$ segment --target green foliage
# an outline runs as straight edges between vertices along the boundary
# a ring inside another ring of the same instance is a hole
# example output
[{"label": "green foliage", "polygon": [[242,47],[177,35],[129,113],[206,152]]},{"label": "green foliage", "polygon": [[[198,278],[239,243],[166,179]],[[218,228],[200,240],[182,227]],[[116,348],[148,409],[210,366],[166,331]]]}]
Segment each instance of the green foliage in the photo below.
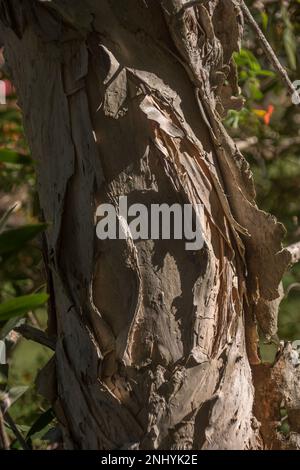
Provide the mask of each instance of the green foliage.
[{"label": "green foliage", "polygon": [[0,149],[0,162],[5,163],[13,164],[14,165],[18,164],[19,165],[28,164],[32,164],[32,160],[28,155],[24,154],[24,155],[13,151],[9,149]]},{"label": "green foliage", "polygon": [[6,321],[10,319],[15,317],[19,317],[25,315],[29,311],[34,310],[44,305],[48,298],[48,295],[44,293],[34,294],[22,296],[15,298],[9,300],[1,304],[0,305],[0,321]]},{"label": "green foliage", "polygon": [[54,413],[52,408],[50,408],[44,412],[40,415],[38,417],[29,430],[26,436],[26,439],[29,439],[38,434],[41,432],[44,432],[48,425],[50,425],[54,419],[55,418]]},{"label": "green foliage", "polygon": [[296,50],[297,52],[296,39],[294,33],[294,28],[292,23],[290,19],[288,10],[285,5],[281,5],[281,11],[282,17],[284,24],[283,41],[289,65],[292,70],[297,70],[297,65]]},{"label": "green foliage", "polygon": [[15,253],[23,248],[26,243],[34,238],[47,227],[45,224],[35,224],[33,225],[28,225],[18,228],[6,231],[0,234],[0,256],[7,255]]},{"label": "green foliage", "polygon": [[260,78],[265,77],[270,77],[272,78],[276,75],[272,71],[263,69],[253,53],[249,50],[242,48],[239,52],[234,53],[234,58],[235,62],[239,69],[239,78],[240,82],[243,87],[244,95],[250,99],[256,101],[260,101],[264,96],[261,90],[260,85]]},{"label": "green foliage", "polygon": [[[45,434],[52,428],[55,422],[53,415],[50,421],[49,403],[39,395],[34,384],[38,372],[52,356],[53,353],[48,349],[35,343],[21,339],[14,348],[10,366],[8,383],[7,384],[8,388],[18,385],[28,386],[27,391],[10,407],[10,413],[15,423],[19,425],[24,438],[30,447],[37,449],[46,448],[48,444],[44,438]],[[19,444],[10,431],[10,434],[13,439],[13,448],[20,448]],[[45,312],[39,309],[39,320],[45,319]],[[47,413],[45,419],[44,414]]]},{"label": "green foliage", "polygon": [[[34,166],[24,139],[20,113],[12,96],[6,108],[1,105],[0,114],[0,186],[2,192],[10,202],[4,213],[0,214],[0,403],[7,415],[6,430],[11,442],[11,449],[32,448],[42,448],[47,446],[44,436],[52,427],[53,417],[45,400],[39,396],[33,384],[38,371],[49,360],[53,353],[44,347],[22,339],[14,332],[14,328],[24,322],[32,323],[41,328],[45,328],[46,316],[45,304],[49,296],[42,292],[44,281],[41,275],[41,254],[35,239],[46,229],[46,224],[37,223],[35,212],[35,183]],[[22,202],[17,202],[21,190]]]},{"label": "green foliage", "polygon": [[[240,111],[229,111],[225,123],[235,140],[242,142],[255,136],[257,143],[250,145],[243,152],[251,166],[254,176],[257,193],[257,200],[260,207],[276,216],[287,228],[286,245],[300,240],[300,200],[299,196],[300,186],[300,106],[293,105],[276,72],[270,71],[271,67],[256,37],[249,30],[243,49],[233,57],[238,67],[239,83],[243,94],[246,98],[245,107]],[[297,54],[300,44],[300,15],[299,0],[287,2],[256,3],[257,9],[252,9],[256,20],[261,26],[282,64],[287,68],[291,81],[300,80],[300,66]],[[300,339],[300,268],[299,264],[288,271],[283,280],[285,297],[281,304],[279,319],[279,338],[286,340]],[[263,361],[271,362],[275,359],[277,345],[273,343],[266,344],[262,342],[260,346]],[[282,432],[288,432],[288,424],[284,422]]]}]

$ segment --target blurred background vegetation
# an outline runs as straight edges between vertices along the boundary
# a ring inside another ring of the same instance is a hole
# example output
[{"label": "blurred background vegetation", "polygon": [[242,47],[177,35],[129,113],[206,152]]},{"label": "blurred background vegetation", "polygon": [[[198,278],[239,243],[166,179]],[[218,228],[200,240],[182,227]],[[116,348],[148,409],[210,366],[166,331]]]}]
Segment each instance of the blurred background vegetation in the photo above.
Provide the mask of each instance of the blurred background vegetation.
[{"label": "blurred background vegetation", "polygon": [[[255,178],[258,206],[276,216],[287,229],[285,244],[288,245],[300,240],[300,106],[295,106],[279,79],[277,73],[273,71],[251,29],[246,24],[246,28],[242,50],[234,56],[238,68],[239,82],[243,95],[246,99],[244,108],[240,112],[230,111],[226,119],[226,124],[251,166]],[[282,64],[286,69],[292,82],[300,79],[300,0],[256,0],[248,3],[254,16]],[[300,264],[296,265],[285,275],[284,284],[286,296],[281,305],[279,319],[279,339],[292,340],[300,339]]]},{"label": "blurred background vegetation", "polygon": [[[25,322],[39,329],[45,329],[47,321],[46,308],[47,298],[41,251],[42,234],[45,226],[38,222],[39,213],[35,183],[35,169],[24,137],[21,115],[12,86],[8,81],[3,68],[0,78],[6,81],[7,105],[0,105],[0,402],[9,419],[6,429],[13,448],[54,448],[60,440],[51,408],[38,393],[34,384],[38,370],[50,360],[52,353],[49,349],[24,339],[13,329]],[[277,76],[270,66],[254,34],[247,25],[242,50],[233,57],[238,67],[239,81],[245,103],[241,111],[230,111],[224,123],[250,164],[255,178],[258,206],[275,215],[287,228],[286,245],[300,240],[300,153],[300,105],[294,105]],[[259,0],[247,2],[254,16],[276,53],[280,61],[286,68],[292,81],[300,80],[300,0]],[[300,340],[300,263],[292,268],[284,277],[285,297],[281,305],[279,320],[279,339],[284,340]],[[3,66],[3,58],[1,52],[0,61]]]}]

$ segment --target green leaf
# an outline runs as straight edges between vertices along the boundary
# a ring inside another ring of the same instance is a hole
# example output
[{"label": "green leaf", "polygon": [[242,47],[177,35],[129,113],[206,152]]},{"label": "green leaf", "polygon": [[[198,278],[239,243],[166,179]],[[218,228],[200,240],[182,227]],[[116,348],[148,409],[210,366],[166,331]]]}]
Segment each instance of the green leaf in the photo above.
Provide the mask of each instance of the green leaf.
[{"label": "green leaf", "polygon": [[49,409],[40,415],[30,429],[27,434],[26,439],[28,439],[33,436],[33,435],[42,431],[52,422],[55,416],[54,415],[52,408],[49,408]]},{"label": "green leaf", "polygon": [[0,395],[0,402],[2,402],[2,406],[4,413],[23,395],[24,395],[29,388],[29,386],[16,386],[18,387],[13,387],[7,392],[1,392]]},{"label": "green leaf", "polygon": [[29,386],[16,386],[18,387],[13,387],[9,390],[7,394],[8,398],[7,403],[7,409],[13,405],[22,395],[24,395],[29,388]]},{"label": "green leaf", "polygon": [[48,294],[44,293],[40,293],[38,294],[34,294],[22,296],[15,298],[9,300],[1,304],[0,305],[0,321],[6,321],[11,318],[18,317],[25,315],[29,311],[43,306],[48,299]]},{"label": "green leaf", "polygon": [[287,436],[290,432],[290,427],[289,423],[285,420],[286,421],[283,421],[279,429],[279,431],[283,434]]},{"label": "green leaf", "polygon": [[297,61],[296,57],[297,51],[297,43],[296,38],[294,32],[293,24],[291,22],[288,9],[283,5],[281,11],[282,16],[285,26],[283,37],[283,41],[289,64],[292,70],[297,70]]},{"label": "green leaf", "polygon": [[297,48],[296,43],[296,39],[292,30],[287,28],[286,28],[284,32],[283,39],[285,49],[290,67],[293,71],[297,69],[296,56],[296,52]]},{"label": "green leaf", "polygon": [[15,204],[7,210],[1,218],[0,221],[0,233],[4,230],[6,223],[8,219],[13,212],[17,206],[19,204]]},{"label": "green leaf", "polygon": [[269,22],[268,15],[264,10],[262,13],[261,11],[262,28],[263,26],[264,31],[266,31],[268,26],[268,20]]},{"label": "green leaf", "polygon": [[243,67],[248,69],[248,72],[254,72],[256,73],[260,71],[261,67],[258,61],[254,55],[251,51],[245,49],[241,49],[239,52],[235,52],[233,55],[235,61],[238,66]]},{"label": "green leaf", "polygon": [[32,239],[38,234],[44,230],[48,226],[45,224],[34,224],[32,225],[28,225],[19,228],[6,231],[0,234],[0,255],[5,255],[13,253],[21,249],[26,243]]},{"label": "green leaf", "polygon": [[249,95],[252,100],[257,101],[261,100],[263,98],[263,94],[260,89],[260,84],[259,80],[255,78],[252,78],[248,81],[247,86]]},{"label": "green leaf", "polygon": [[264,70],[262,69],[255,75],[259,76],[274,77],[275,77],[275,73],[274,72],[269,70]]},{"label": "green leaf", "polygon": [[13,151],[9,149],[0,149],[0,162],[4,163],[15,164],[31,164],[34,162],[33,161],[30,156],[18,153]]}]

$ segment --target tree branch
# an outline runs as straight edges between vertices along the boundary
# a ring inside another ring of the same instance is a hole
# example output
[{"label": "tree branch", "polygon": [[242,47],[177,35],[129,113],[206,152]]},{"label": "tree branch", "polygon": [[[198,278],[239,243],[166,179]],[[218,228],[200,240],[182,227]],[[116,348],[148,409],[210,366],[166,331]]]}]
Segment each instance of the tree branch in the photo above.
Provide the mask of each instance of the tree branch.
[{"label": "tree branch", "polygon": [[257,23],[253,17],[250,11],[244,2],[244,0],[240,0],[240,6],[248,23],[252,28],[257,35],[257,37],[267,57],[275,69],[278,73],[281,80],[288,90],[291,95],[296,91],[286,71],[279,61],[276,55],[265,36],[261,30]]},{"label": "tree branch", "polygon": [[258,139],[256,136],[252,136],[247,138],[244,140],[239,140],[235,142],[236,145],[239,150],[239,151],[243,151],[257,144],[258,143]]},{"label": "tree branch", "polygon": [[9,450],[10,446],[9,440],[6,432],[5,429],[4,419],[1,407],[0,405],[0,450]]},{"label": "tree branch", "polygon": [[20,444],[24,451],[25,450],[31,450],[17,426],[12,418],[8,412],[6,411],[5,415],[5,419],[13,432],[15,435]]},{"label": "tree branch", "polygon": [[17,326],[14,330],[19,333],[25,338],[29,340],[31,340],[44,346],[45,346],[50,349],[55,350],[55,340],[47,335],[46,333],[30,325],[25,324],[18,327]]}]

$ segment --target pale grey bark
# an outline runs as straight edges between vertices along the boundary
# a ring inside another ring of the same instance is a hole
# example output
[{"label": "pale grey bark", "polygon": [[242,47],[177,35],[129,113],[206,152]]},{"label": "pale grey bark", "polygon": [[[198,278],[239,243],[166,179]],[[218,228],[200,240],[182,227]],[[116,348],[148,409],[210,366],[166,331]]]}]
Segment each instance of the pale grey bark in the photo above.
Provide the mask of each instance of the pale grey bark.
[{"label": "pale grey bark", "polygon": [[[263,447],[264,441],[254,411],[254,389],[250,364],[258,366],[256,310],[258,301],[267,306],[279,297],[278,287],[291,255],[280,246],[284,231],[277,221],[256,207],[252,180],[248,165],[222,127],[221,117],[227,109],[240,107],[235,69],[231,59],[232,52],[238,49],[243,29],[243,21],[237,0],[209,0],[182,10],[184,0],[90,0],[86,1],[54,0],[50,2],[1,0],[1,17],[6,59],[17,90],[32,153],[37,163],[39,195],[44,218],[48,223],[45,254],[51,302],[48,333],[57,337],[55,358],[39,378],[40,386],[51,400],[63,429],[66,448],[101,449],[254,449]],[[186,202],[204,205],[204,249],[195,253],[187,252],[182,241],[98,241],[95,236],[95,208],[101,202],[117,202],[118,195],[127,195],[130,203]],[[266,315],[272,315],[272,329],[276,321],[273,309],[266,308]]]}]

